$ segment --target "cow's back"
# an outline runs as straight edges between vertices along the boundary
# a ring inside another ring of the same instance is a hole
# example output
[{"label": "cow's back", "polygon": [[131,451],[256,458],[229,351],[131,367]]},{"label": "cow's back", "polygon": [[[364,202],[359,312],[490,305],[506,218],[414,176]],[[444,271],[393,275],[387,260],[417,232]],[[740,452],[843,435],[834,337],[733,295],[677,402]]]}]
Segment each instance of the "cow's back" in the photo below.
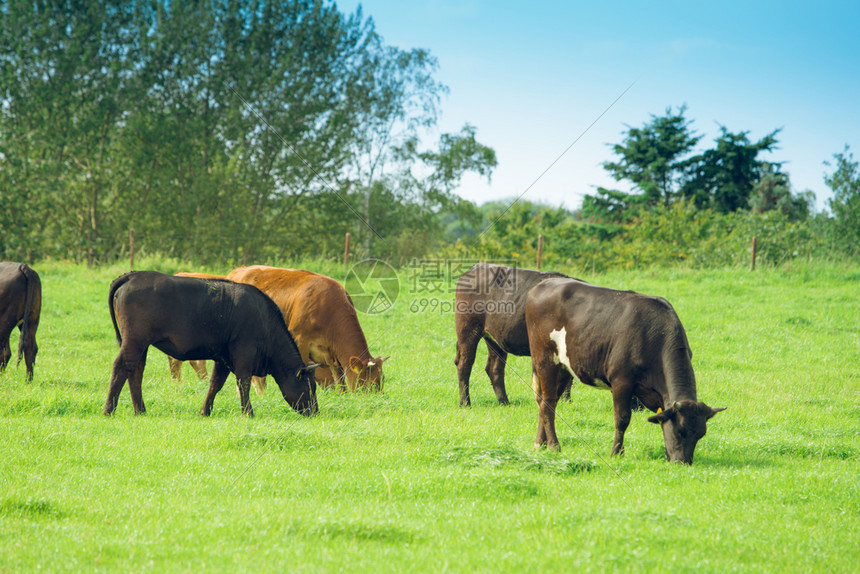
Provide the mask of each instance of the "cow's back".
[{"label": "cow's back", "polygon": [[564,329],[568,341],[567,354],[572,365],[578,365],[584,376],[604,380],[612,375],[612,370],[648,369],[662,371],[663,350],[679,348],[689,354],[689,347],[684,330],[672,306],[663,298],[644,295],[633,291],[622,291],[596,286],[574,279],[551,278],[542,281],[530,290],[526,307],[527,322],[537,326],[547,333]]},{"label": "cow's back", "polygon": [[26,332],[31,325],[35,328],[39,322],[41,306],[41,283],[38,274],[26,264],[15,262],[0,262],[0,316],[15,323],[22,322],[22,333]]},{"label": "cow's back", "polygon": [[288,327],[294,337],[305,360],[311,361],[311,345],[332,356],[326,359],[334,361],[337,349],[344,346],[343,340],[348,339],[366,350],[367,343],[358,321],[354,306],[342,285],[332,278],[309,271],[262,266],[238,267],[226,276],[231,280],[255,286],[272,299],[281,311]]},{"label": "cow's back", "polygon": [[121,276],[113,282],[110,292],[111,311],[114,315],[118,339],[128,336],[140,337],[140,344],[153,344],[169,355],[182,359],[224,358],[198,355],[212,354],[216,348],[219,355],[223,355],[223,348],[238,336],[253,337],[262,344],[271,328],[267,316],[267,299],[256,290],[221,279],[202,279],[187,277],[175,277],[151,271],[136,271]]},{"label": "cow's back", "polygon": [[528,338],[525,321],[525,304],[527,295],[530,289],[545,279],[554,277],[565,278],[563,274],[507,267],[490,263],[483,262],[475,265],[459,278],[455,298],[455,322],[459,333],[461,329],[473,329],[488,336],[506,352],[520,356],[529,356]]},{"label": "cow's back", "polygon": [[9,321],[17,322],[23,316],[26,292],[26,278],[21,271],[21,264],[9,262],[0,262],[0,316],[5,320],[7,316]]},{"label": "cow's back", "polygon": [[308,271],[256,265],[234,269],[226,276],[230,280],[255,286],[270,297],[281,310],[288,325],[303,323],[309,320],[315,323],[322,322],[314,318],[331,314],[339,314],[352,307],[344,288],[332,278]]}]

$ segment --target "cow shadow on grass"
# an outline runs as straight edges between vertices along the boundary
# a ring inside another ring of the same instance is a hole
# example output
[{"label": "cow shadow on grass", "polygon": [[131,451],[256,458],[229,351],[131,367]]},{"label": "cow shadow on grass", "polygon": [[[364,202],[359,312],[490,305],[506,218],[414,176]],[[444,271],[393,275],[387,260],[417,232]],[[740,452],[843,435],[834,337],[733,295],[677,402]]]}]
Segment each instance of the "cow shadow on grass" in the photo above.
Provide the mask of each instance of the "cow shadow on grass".
[{"label": "cow shadow on grass", "polygon": [[[723,468],[728,469],[759,468],[773,467],[773,461],[759,454],[745,453],[741,456],[733,456],[718,452],[708,452],[704,448],[695,453],[693,467]],[[666,462],[665,447],[653,445],[641,449],[634,453],[634,458]]]},{"label": "cow shadow on grass", "polygon": [[713,468],[737,469],[752,468],[766,468],[774,466],[774,462],[766,458],[746,455],[742,458],[734,458],[715,454],[713,455],[696,455],[694,462],[694,466],[701,466]]},{"label": "cow shadow on grass", "polygon": [[535,399],[531,397],[521,397],[509,398],[509,403],[505,405],[500,404],[495,397],[488,397],[484,398],[472,399],[472,408],[490,408],[494,407],[507,408],[511,407],[515,408],[525,406],[533,406],[537,409],[537,405]]}]

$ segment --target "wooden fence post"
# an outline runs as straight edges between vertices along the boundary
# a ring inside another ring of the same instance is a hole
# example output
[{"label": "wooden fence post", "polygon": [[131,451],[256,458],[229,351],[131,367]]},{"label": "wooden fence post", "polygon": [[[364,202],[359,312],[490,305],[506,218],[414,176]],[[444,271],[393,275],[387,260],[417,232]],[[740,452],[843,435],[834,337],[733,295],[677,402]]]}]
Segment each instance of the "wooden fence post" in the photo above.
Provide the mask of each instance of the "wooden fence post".
[{"label": "wooden fence post", "polygon": [[754,236],[752,240],[751,259],[751,268],[750,266],[751,271],[754,271],[756,266],[757,248],[757,236]]},{"label": "wooden fence post", "polygon": [[130,265],[130,269],[133,270],[134,266],[135,237],[134,228],[130,228],[129,233],[129,247]]},{"label": "wooden fence post", "polygon": [[349,263],[350,248],[350,244],[351,234],[347,231],[345,238],[344,264],[345,268],[347,268]]},{"label": "wooden fence post", "polygon": [[539,235],[538,237],[537,252],[536,269],[540,271],[542,259],[543,239],[543,236]]}]

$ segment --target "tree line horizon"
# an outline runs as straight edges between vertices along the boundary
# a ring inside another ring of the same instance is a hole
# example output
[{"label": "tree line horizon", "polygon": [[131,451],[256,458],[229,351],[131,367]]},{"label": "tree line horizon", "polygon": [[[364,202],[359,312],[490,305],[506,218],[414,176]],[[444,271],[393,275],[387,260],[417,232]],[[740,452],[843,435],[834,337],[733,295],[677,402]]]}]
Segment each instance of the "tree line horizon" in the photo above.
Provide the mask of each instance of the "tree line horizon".
[{"label": "tree line horizon", "polygon": [[683,105],[626,132],[603,167],[618,181],[632,185],[632,193],[600,187],[574,211],[524,201],[477,204],[457,196],[456,189],[466,172],[490,178],[497,163],[495,151],[477,139],[477,130],[469,124],[428,144],[422,137],[437,125],[442,97],[449,89],[435,78],[439,62],[426,50],[388,46],[361,9],[344,15],[332,1],[302,0],[274,3],[246,0],[176,3],[159,0],[141,3],[102,0],[92,3],[54,5],[9,1],[0,13],[0,259],[30,262],[51,258],[102,264],[127,256],[130,229],[134,229],[137,251],[207,264],[342,257],[345,233],[352,233],[357,256],[384,258],[396,263],[431,255],[532,260],[538,234],[546,237],[545,258],[548,263],[602,267],[682,263],[700,266],[733,264],[752,234],[764,235],[775,250],[764,259],[773,263],[807,255],[856,260],[860,253],[860,173],[849,148],[837,153],[825,182],[833,192],[828,213],[814,213],[812,192],[795,192],[780,163],[760,158],[778,145],[779,129],[756,141],[724,127],[711,148],[695,152],[700,142]]}]

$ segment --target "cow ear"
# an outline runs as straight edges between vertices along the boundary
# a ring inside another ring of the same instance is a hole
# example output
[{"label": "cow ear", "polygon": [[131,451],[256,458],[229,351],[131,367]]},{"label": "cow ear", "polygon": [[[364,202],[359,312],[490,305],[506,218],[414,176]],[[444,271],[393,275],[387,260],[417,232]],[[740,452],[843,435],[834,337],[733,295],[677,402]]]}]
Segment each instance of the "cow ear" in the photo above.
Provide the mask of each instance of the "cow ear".
[{"label": "cow ear", "polygon": [[356,356],[352,356],[349,360],[349,368],[356,373],[360,373],[363,365],[360,359]]},{"label": "cow ear", "polygon": [[308,373],[313,374],[316,368],[321,365],[318,363],[312,363],[304,366],[298,370],[296,375],[298,379],[304,373]]},{"label": "cow ear", "polygon": [[662,410],[662,411],[658,409],[658,413],[648,418],[647,421],[656,424],[665,422],[675,417],[677,412],[673,406],[666,410]]},{"label": "cow ear", "polygon": [[719,412],[723,411],[727,409],[727,407],[707,407],[708,410],[706,412],[706,418],[709,419]]}]

